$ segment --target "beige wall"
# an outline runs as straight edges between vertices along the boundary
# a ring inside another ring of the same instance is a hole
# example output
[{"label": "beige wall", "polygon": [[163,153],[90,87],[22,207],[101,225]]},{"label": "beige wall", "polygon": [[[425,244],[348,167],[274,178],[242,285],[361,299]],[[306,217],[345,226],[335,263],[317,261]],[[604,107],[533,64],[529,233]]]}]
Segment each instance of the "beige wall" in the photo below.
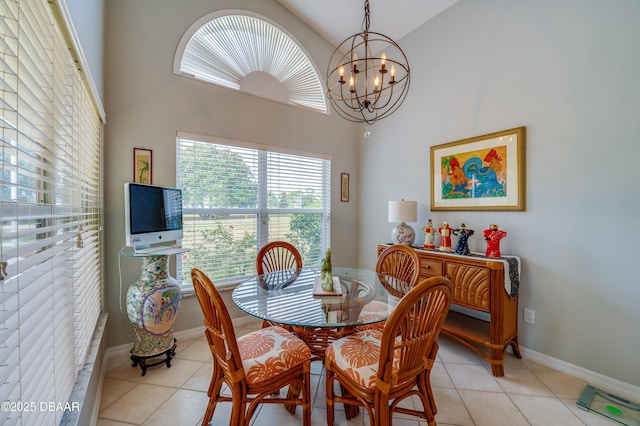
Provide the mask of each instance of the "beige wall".
[{"label": "beige wall", "polygon": [[[135,0],[110,0],[107,5],[107,34],[105,66],[106,90],[105,102],[107,114],[105,161],[106,273],[105,293],[106,307],[110,314],[108,328],[108,346],[123,344],[130,340],[131,331],[125,312],[120,312],[120,297],[123,308],[127,288],[139,275],[140,263],[138,259],[121,258],[122,274],[119,273],[118,252],[124,244],[123,183],[132,179],[132,153],[134,147],[145,147],[153,150],[153,184],[175,186],[175,141],[177,130],[332,155],[332,247],[335,265],[353,265],[357,260],[357,179],[351,180],[352,202],[341,204],[339,196],[340,172],[348,172],[355,176],[357,171],[357,139],[355,126],[335,115],[329,116],[300,109],[175,75],[172,71],[175,50],[182,35],[196,20],[216,10],[245,8],[263,15],[287,29],[313,57],[322,74],[332,50],[330,45],[273,0],[247,1],[201,0],[179,1]],[[194,297],[183,300],[175,331],[202,326],[202,314]]]},{"label": "beige wall", "polygon": [[[477,233],[469,239],[472,250],[483,251],[486,247],[480,232],[494,222],[509,233],[501,243],[502,253],[518,255],[523,260],[519,320],[521,346],[568,363],[640,387],[640,369],[637,364],[640,347],[640,286],[636,267],[640,194],[636,184],[640,147],[640,78],[640,2],[625,0],[604,1],[593,0],[531,1],[520,0],[462,0],[400,41],[409,58],[413,72],[410,93],[398,112],[373,127],[373,136],[360,146],[360,220],[359,255],[361,264],[371,266],[375,244],[389,239],[386,202],[400,197],[419,201],[419,229],[429,217],[439,226],[444,220],[457,227],[462,222]],[[527,209],[523,212],[430,212],[430,146],[520,126],[527,127],[526,170]],[[522,308],[535,309],[535,325],[522,322]]]}]

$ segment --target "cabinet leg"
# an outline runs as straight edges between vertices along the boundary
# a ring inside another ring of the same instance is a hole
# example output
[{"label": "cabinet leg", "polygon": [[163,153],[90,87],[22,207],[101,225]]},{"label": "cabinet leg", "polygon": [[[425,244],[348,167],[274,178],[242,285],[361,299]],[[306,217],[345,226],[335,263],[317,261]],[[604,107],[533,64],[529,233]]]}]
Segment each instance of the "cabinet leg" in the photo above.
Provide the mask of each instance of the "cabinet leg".
[{"label": "cabinet leg", "polygon": [[504,348],[500,348],[492,347],[490,350],[490,360],[492,367],[492,374],[496,377],[504,377]]},{"label": "cabinet leg", "polygon": [[522,356],[519,349],[519,345],[517,339],[517,338],[510,342],[510,344],[511,346],[514,354],[517,358],[522,359]]}]

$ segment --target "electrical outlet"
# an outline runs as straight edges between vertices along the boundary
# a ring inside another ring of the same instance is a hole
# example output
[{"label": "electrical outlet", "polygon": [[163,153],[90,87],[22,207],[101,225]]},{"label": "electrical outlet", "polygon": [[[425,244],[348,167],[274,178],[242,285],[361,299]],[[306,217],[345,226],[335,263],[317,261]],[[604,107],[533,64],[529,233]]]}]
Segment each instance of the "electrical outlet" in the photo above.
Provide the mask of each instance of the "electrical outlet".
[{"label": "electrical outlet", "polygon": [[535,316],[535,312],[534,310],[525,308],[524,311],[524,322],[532,324],[534,324]]}]

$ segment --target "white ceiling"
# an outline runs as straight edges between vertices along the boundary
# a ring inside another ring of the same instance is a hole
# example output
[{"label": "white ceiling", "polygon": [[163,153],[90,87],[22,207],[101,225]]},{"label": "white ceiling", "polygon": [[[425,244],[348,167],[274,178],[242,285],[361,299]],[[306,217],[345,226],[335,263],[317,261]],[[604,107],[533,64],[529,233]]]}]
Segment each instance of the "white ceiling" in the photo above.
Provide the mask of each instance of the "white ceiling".
[{"label": "white ceiling", "polygon": [[[364,5],[364,0],[277,0],[284,6],[333,44],[336,46],[352,35],[363,31]],[[417,28],[459,0],[370,0],[370,31],[381,33],[396,41]]]}]

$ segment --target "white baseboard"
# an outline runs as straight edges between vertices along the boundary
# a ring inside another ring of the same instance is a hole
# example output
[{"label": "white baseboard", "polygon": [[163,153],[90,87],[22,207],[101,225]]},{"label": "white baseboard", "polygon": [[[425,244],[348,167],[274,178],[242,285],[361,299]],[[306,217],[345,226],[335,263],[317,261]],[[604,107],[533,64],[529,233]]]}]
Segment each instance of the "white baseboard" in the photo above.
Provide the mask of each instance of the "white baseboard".
[{"label": "white baseboard", "polygon": [[520,346],[520,350],[523,357],[550,368],[583,380],[590,384],[604,389],[621,396],[635,396],[640,395],[640,387],[615,379],[609,377],[593,371],[574,365],[564,361],[530,349]]}]

